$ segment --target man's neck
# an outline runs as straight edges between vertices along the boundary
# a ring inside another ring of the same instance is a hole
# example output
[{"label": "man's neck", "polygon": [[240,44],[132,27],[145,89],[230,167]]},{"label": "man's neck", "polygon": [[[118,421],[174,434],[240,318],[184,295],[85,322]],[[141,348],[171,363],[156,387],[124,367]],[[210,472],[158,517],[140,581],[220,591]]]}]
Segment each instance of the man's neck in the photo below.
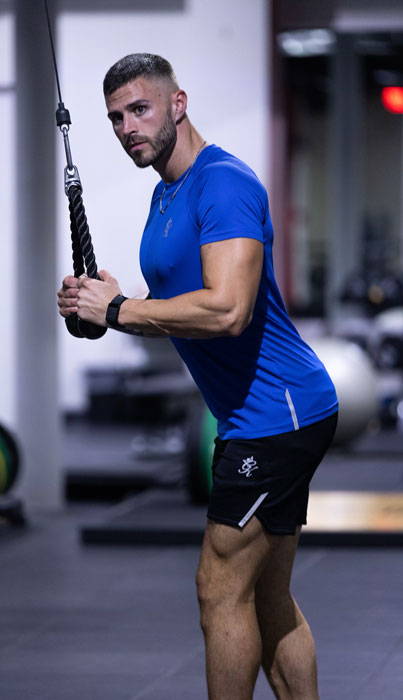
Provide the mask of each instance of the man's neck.
[{"label": "man's neck", "polygon": [[166,160],[161,159],[158,163],[155,163],[153,167],[159,174],[162,180],[166,183],[172,182],[178,179],[193,163],[199,150],[203,143],[203,139],[186,117],[177,127],[177,139],[174,148]]}]

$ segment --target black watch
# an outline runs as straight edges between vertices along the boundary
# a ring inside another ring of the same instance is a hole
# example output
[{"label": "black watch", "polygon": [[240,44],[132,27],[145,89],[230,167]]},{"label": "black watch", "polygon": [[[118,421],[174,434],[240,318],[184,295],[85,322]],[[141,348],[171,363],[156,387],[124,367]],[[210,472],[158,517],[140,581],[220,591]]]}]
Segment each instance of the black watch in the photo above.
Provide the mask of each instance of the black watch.
[{"label": "black watch", "polygon": [[108,306],[106,314],[106,320],[109,326],[120,330],[124,327],[118,323],[118,317],[121,305],[128,297],[118,294],[111,301]]}]

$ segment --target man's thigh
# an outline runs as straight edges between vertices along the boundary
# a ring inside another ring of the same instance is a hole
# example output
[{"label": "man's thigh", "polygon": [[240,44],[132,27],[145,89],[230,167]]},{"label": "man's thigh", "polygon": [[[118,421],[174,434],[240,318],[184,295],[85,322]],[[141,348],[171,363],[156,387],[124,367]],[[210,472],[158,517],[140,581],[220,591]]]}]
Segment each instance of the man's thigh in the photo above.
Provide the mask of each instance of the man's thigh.
[{"label": "man's thigh", "polygon": [[240,529],[209,520],[206,529],[202,549],[198,574],[198,583],[213,596],[225,595],[244,596],[249,597],[254,594],[254,588],[263,573],[271,569],[277,582],[276,587],[281,584],[286,585],[290,578],[299,532],[295,535],[273,535],[267,532],[256,517],[252,517],[244,528]]}]

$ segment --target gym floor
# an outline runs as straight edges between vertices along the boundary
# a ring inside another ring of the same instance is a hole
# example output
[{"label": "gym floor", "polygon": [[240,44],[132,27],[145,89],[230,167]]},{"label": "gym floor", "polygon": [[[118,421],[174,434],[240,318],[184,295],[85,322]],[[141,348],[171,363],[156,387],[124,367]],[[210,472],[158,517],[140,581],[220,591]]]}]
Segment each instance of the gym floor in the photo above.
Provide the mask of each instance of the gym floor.
[{"label": "gym floor", "polygon": [[[194,588],[194,575],[198,559],[198,547],[107,547],[81,545],[78,534],[80,524],[105,512],[106,505],[73,505],[55,514],[31,513],[29,530],[12,532],[0,527],[0,700],[78,700],[206,700],[203,661],[203,647]],[[298,551],[294,572],[293,591],[310,622],[318,647],[321,700],[401,700],[403,696],[403,608],[402,603],[403,558],[399,549],[350,549],[302,548]],[[259,677],[255,695],[256,700],[273,697],[263,677]]]},{"label": "gym floor", "polygon": [[[199,546],[132,546],[84,545],[81,538],[83,527],[107,521],[111,514],[123,508],[102,502],[68,502],[59,512],[28,512],[28,528],[20,530],[0,525],[0,700],[206,700],[202,635],[199,626],[194,580],[199,554]],[[345,548],[304,546],[298,549],[293,580],[293,591],[311,625],[317,643],[321,700],[403,700],[403,612],[402,597],[403,559],[400,548]],[[103,482],[107,474],[127,480],[129,474],[141,481],[147,471],[148,485],[165,485],[168,499],[184,465],[166,471],[166,464],[140,462],[135,470],[129,452],[132,430],[100,426],[96,428],[78,424],[65,429],[65,456],[66,480],[76,484],[80,476],[91,492],[100,477]],[[314,478],[313,489],[403,490],[402,437],[397,431],[365,436],[348,452],[330,451]],[[259,676],[254,700],[274,698],[263,676]],[[192,511],[203,526],[204,507]],[[161,513],[148,513],[146,519],[162,520]]]}]

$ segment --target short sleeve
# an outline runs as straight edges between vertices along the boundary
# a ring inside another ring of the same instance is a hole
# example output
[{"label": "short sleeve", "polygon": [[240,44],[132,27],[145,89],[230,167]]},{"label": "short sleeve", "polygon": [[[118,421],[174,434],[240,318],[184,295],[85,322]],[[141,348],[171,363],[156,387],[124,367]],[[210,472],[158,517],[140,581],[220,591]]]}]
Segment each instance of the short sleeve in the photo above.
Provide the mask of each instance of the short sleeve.
[{"label": "short sleeve", "polygon": [[263,242],[264,238],[263,229],[268,213],[267,195],[262,185],[252,171],[246,171],[227,163],[215,163],[203,169],[196,205],[197,224],[200,232],[200,245],[211,242],[240,237],[252,238]]}]

